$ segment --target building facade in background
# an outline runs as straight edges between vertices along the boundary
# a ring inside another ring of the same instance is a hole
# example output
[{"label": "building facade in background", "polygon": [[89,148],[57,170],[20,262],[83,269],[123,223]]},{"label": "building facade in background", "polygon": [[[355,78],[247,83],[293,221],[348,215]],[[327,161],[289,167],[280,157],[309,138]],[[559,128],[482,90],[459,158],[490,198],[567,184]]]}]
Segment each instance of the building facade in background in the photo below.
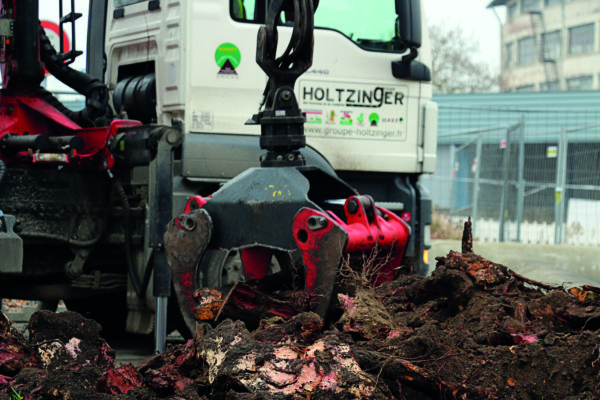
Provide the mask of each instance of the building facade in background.
[{"label": "building facade in background", "polygon": [[596,0],[495,0],[490,3],[490,7],[506,6],[506,21],[502,27],[502,91],[521,92],[566,90],[571,91],[600,89],[600,1]]}]

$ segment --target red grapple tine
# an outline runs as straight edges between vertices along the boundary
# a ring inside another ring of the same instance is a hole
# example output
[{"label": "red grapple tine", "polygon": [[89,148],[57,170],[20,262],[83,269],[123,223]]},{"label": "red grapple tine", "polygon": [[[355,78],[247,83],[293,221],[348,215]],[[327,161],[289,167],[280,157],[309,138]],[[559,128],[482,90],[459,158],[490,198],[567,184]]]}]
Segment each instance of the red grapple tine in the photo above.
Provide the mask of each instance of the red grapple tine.
[{"label": "red grapple tine", "polygon": [[255,247],[249,247],[240,249],[242,263],[244,270],[246,279],[249,280],[261,279],[266,276],[270,261],[273,254],[273,249],[256,245]]},{"label": "red grapple tine", "polygon": [[213,225],[209,214],[203,208],[180,215],[170,222],[166,229],[164,236],[164,241],[167,258],[171,271],[175,292],[187,326],[193,333],[195,325],[195,307],[192,295],[196,291],[195,282],[197,281],[196,270],[198,263],[205,251],[212,234]]},{"label": "red grapple tine", "polygon": [[306,284],[306,291],[312,298],[311,309],[325,319],[331,300],[332,294],[348,239],[348,235],[342,227],[326,214],[310,208],[303,208],[296,215],[293,226],[295,240],[302,253],[305,266]]}]

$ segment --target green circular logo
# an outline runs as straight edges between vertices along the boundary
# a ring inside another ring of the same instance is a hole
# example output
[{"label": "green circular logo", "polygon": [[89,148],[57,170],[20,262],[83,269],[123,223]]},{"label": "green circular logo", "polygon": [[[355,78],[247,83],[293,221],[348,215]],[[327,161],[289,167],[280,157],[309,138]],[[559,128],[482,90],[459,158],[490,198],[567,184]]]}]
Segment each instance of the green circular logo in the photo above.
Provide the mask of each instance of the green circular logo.
[{"label": "green circular logo", "polygon": [[230,43],[223,43],[217,47],[215,54],[215,60],[217,64],[222,69],[228,61],[233,68],[237,68],[241,61],[241,53],[239,49],[234,44]]},{"label": "green circular logo", "polygon": [[376,126],[379,122],[380,118],[378,114],[376,113],[371,113],[369,117],[369,121],[372,126]]}]

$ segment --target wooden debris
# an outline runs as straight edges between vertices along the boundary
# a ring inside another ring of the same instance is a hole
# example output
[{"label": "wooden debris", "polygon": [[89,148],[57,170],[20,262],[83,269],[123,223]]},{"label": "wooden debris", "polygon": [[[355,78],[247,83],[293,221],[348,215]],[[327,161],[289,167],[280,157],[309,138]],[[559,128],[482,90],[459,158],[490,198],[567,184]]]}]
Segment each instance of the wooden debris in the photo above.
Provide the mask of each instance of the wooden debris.
[{"label": "wooden debris", "polygon": [[545,284],[545,283],[530,279],[517,273],[512,270],[507,269],[508,274],[513,277],[514,277],[523,282],[549,291],[556,290],[563,290],[562,286],[556,286]]},{"label": "wooden debris", "polygon": [[594,292],[595,293],[600,294],[600,287],[596,287],[588,285],[583,285],[582,288],[586,291]]},{"label": "wooden debris", "polygon": [[297,306],[291,301],[270,296],[243,283],[237,283],[231,288],[202,288],[195,293],[194,297],[199,303],[195,311],[195,315],[198,320],[207,322],[216,321],[221,317],[244,321],[249,324],[258,325],[261,319],[265,318],[269,318],[277,316],[289,319],[301,312],[301,308]]},{"label": "wooden debris", "polygon": [[464,224],[464,226],[462,238],[462,253],[465,254],[469,253],[473,253],[473,245],[472,230],[472,226],[471,217],[469,217],[467,221]]},{"label": "wooden debris", "polygon": [[582,288],[577,288],[575,287],[570,289],[569,292],[574,296],[581,302],[596,302],[596,303],[600,302],[600,288],[595,287],[588,285],[583,285]]},{"label": "wooden debris", "polygon": [[349,345],[339,341],[335,336],[325,336],[307,347],[298,346],[293,343],[281,344],[259,343],[253,340],[244,326],[227,319],[214,330],[209,332],[203,343],[200,355],[209,365],[208,379],[211,384],[221,385],[227,382],[234,382],[244,392],[259,393],[268,398],[325,398],[388,399],[387,393],[378,388],[374,380],[363,372],[353,356]]},{"label": "wooden debris", "polygon": [[380,377],[406,385],[434,399],[444,400],[445,399],[498,399],[494,390],[458,383],[448,382],[441,379],[435,374],[428,372],[408,361],[402,359],[387,356],[378,352],[355,350],[354,354],[357,359],[359,364],[366,372],[377,373]]}]

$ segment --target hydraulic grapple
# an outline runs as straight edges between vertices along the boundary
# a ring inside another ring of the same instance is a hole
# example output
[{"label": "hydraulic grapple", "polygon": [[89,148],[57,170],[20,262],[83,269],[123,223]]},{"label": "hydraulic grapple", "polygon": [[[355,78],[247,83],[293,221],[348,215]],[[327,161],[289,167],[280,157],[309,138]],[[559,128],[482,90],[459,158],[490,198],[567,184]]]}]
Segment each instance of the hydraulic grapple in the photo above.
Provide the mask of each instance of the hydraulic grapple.
[{"label": "hydraulic grapple", "polygon": [[[303,292],[309,309],[325,317],[329,309],[342,262],[350,257],[377,253],[381,261],[373,276],[373,284],[379,284],[394,279],[410,234],[408,226],[395,214],[375,204],[371,197],[359,194],[339,178],[312,166],[308,166],[299,150],[305,146],[304,117],[294,95],[294,82],[312,65],[314,0],[274,0],[270,4],[265,25],[258,31],[257,62],[269,77],[261,110],[250,122],[261,125],[260,147],[267,151],[261,158],[261,167],[249,169],[227,183],[209,198],[195,197],[190,199],[184,213],[173,220],[167,227],[164,242],[178,300],[188,327],[193,330],[196,320],[210,321],[217,317],[226,301],[239,301],[238,308],[246,309],[250,315],[253,308],[265,306],[264,300],[243,300],[243,295],[225,299],[223,294],[231,295],[240,280],[277,291]],[[290,43],[280,57],[276,57],[278,38],[277,25],[281,23],[283,15],[294,22]],[[269,307],[271,314],[288,316],[286,307],[275,302]],[[270,285],[261,285],[266,280]]]}]

